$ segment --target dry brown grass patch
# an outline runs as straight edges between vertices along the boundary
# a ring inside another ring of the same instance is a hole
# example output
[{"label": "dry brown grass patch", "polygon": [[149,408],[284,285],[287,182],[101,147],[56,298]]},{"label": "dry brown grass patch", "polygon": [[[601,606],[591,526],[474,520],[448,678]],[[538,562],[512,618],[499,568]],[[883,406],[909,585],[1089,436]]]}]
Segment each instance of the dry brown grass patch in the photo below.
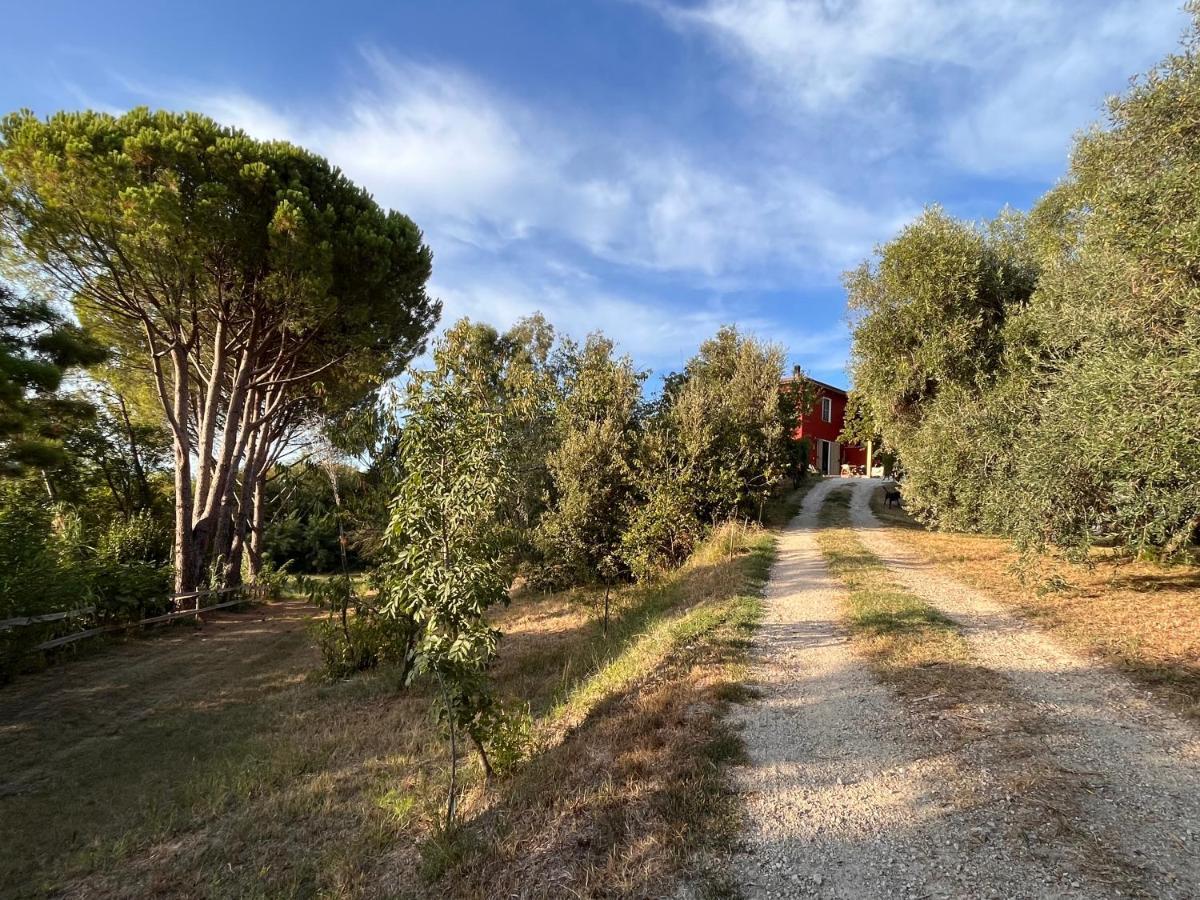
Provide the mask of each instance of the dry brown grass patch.
[{"label": "dry brown grass patch", "polygon": [[388,668],[332,683],[308,677],[320,664],[303,623],[314,611],[296,603],[230,616],[158,641],[137,643],[19,681],[0,692],[0,897],[69,896],[90,897],[491,896],[494,884],[510,885],[526,896],[561,896],[567,882],[580,897],[657,890],[678,873],[702,834],[718,834],[711,813],[721,809],[718,761],[731,745],[718,716],[740,642],[758,601],[746,595],[764,575],[770,538],[752,530],[734,555],[704,553],[659,585],[620,591],[610,636],[605,640],[585,596],[521,597],[500,615],[504,638],[494,674],[503,694],[526,702],[543,721],[541,753],[489,790],[470,763],[462,808],[468,819],[465,833],[448,840],[432,827],[445,788],[446,748],[431,721],[429,696],[419,685],[399,694]]}]

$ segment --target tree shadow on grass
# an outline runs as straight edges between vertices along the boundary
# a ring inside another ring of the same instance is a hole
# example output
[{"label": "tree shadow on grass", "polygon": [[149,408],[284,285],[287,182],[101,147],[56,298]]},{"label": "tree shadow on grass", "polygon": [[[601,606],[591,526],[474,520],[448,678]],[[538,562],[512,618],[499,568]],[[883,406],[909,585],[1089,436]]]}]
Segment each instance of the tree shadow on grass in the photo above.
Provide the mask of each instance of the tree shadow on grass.
[{"label": "tree shadow on grass", "polygon": [[740,737],[723,720],[726,681],[721,667],[744,652],[744,635],[734,626],[678,649],[665,665],[645,674],[637,683],[601,699],[560,742],[543,751],[497,788],[493,802],[470,823],[473,850],[429,887],[429,895],[455,897],[515,896],[530,897],[662,897],[694,851],[732,840],[737,828],[737,803],[724,784],[720,766],[743,758]]},{"label": "tree shadow on grass", "polygon": [[[0,753],[6,764],[0,796],[0,896],[289,896],[327,893],[342,896],[422,896],[419,848],[429,832],[421,809],[442,791],[446,751],[429,716],[429,695],[421,684],[399,694],[390,669],[331,684],[307,678],[318,663],[310,639],[299,626],[282,635],[236,620],[232,629],[129,645],[113,655],[32,677],[23,702],[10,692],[0,724]],[[627,847],[638,843],[636,822],[677,822],[668,808],[702,802],[681,788],[709,775],[692,757],[674,762],[660,792],[653,781],[665,750],[707,732],[718,704],[708,685],[668,688],[645,685],[618,692],[595,706],[567,739],[511,782],[526,785],[527,799],[506,801],[514,815],[557,803],[532,787],[537,780],[577,802],[572,829],[589,846]],[[595,621],[576,621],[546,651],[536,627],[523,644],[505,646],[495,674],[503,682],[516,669],[536,712],[546,711],[623,652],[656,623],[747,582],[746,567],[765,572],[765,562],[742,555],[692,565],[662,584],[631,593],[604,640]],[[648,847],[619,851],[621,878],[637,884],[636,866],[661,873],[678,857]],[[725,744],[700,742],[698,752],[716,758]],[[49,690],[33,692],[45,675]]]}]

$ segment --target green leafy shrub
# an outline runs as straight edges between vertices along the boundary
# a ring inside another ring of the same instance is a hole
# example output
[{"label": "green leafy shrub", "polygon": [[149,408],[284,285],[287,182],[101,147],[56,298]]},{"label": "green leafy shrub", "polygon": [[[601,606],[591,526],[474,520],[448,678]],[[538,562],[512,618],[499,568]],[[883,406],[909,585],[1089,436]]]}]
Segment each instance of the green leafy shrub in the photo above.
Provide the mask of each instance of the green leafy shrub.
[{"label": "green leafy shrub", "polygon": [[339,576],[327,579],[301,579],[302,588],[312,603],[332,611],[330,616],[313,622],[311,628],[322,656],[324,673],[331,678],[343,678],[387,663],[398,664],[401,669],[401,681],[406,681],[412,664],[417,631],[414,622],[408,617],[383,615],[356,595],[350,577]]},{"label": "green leafy shrub", "polygon": [[75,536],[65,541],[60,539],[54,508],[46,502],[44,494],[30,481],[0,480],[0,618],[39,614],[86,606],[91,602],[87,575],[70,544],[79,542]]},{"label": "green leafy shrub", "polygon": [[314,636],[322,656],[325,674],[332,678],[341,678],[376,667],[389,652],[386,625],[378,616],[368,613],[349,615],[344,625],[337,616],[316,620],[313,625]]},{"label": "green leafy shrub", "polygon": [[101,617],[119,620],[134,620],[166,612],[170,602],[172,575],[170,563],[171,537],[166,528],[145,512],[123,520],[114,521],[100,536],[90,563],[93,594],[98,613]]},{"label": "green leafy shrub", "polygon": [[95,546],[90,544],[84,519],[69,507],[47,503],[41,486],[29,479],[0,481],[0,618],[11,618],[95,607],[96,613],[0,631],[0,677],[9,674],[25,660],[30,649],[47,640],[93,624],[96,618],[108,621],[132,621],[165,608],[170,593],[169,536],[164,528],[147,514],[117,520],[101,531]]},{"label": "green leafy shrub", "polygon": [[629,526],[621,539],[621,555],[636,579],[643,580],[680,565],[686,559],[703,536],[705,530],[696,515],[694,505],[683,485],[677,482],[666,482],[641,506],[632,515]]},{"label": "green leafy shrub", "polygon": [[254,583],[264,588],[268,599],[276,600],[281,597],[290,579],[290,563],[286,562],[280,566],[268,560],[263,563]]},{"label": "green leafy shrub", "polygon": [[507,701],[495,703],[484,715],[481,729],[487,748],[489,758],[495,774],[502,776],[512,771],[532,753],[534,746],[533,720],[528,703]]}]

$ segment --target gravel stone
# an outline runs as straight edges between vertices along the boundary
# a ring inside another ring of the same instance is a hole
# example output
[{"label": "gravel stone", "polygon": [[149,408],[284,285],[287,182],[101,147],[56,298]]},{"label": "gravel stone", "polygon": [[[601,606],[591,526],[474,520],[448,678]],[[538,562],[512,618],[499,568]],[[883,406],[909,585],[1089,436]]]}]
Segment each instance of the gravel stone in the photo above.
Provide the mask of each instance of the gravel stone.
[{"label": "gravel stone", "polygon": [[1095,898],[1122,896],[1200,897],[1200,873],[1190,833],[1200,831],[1197,732],[1149,702],[1120,679],[1060,650],[1032,626],[952,582],[888,539],[866,504],[878,481],[857,479],[852,515],[864,542],[882,557],[899,579],[963,623],[980,663],[1007,675],[1025,693],[1015,701],[1024,719],[1041,714],[1049,735],[1021,736],[1037,755],[1049,747],[1063,766],[1102,772],[1094,794],[1086,792],[1070,829],[1095,835],[1095,846],[1144,851],[1154,867],[1134,883],[1102,877],[1075,840],[1056,840],[1053,829],[1065,827],[1047,814],[1037,798],[1015,789],[995,761],[1007,738],[1008,710],[980,710],[971,741],[945,739],[951,725],[878,682],[842,628],[844,591],[828,572],[816,542],[817,514],[827,493],[847,481],[829,478],[811,489],[797,518],[783,531],[766,592],[766,612],[752,652],[752,671],[763,696],[734,713],[747,747],[748,762],[733,773],[746,813],[743,849],[733,860],[734,872],[748,898],[813,896],[859,900],[908,897]]}]

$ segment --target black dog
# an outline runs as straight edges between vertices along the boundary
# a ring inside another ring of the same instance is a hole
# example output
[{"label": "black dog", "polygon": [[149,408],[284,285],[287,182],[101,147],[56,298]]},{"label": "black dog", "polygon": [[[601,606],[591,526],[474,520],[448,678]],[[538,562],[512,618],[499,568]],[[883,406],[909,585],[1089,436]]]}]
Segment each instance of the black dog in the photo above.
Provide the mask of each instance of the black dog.
[{"label": "black dog", "polygon": [[901,504],[901,494],[899,488],[889,488],[885,490],[885,505],[890,508],[893,504],[899,508]]}]

